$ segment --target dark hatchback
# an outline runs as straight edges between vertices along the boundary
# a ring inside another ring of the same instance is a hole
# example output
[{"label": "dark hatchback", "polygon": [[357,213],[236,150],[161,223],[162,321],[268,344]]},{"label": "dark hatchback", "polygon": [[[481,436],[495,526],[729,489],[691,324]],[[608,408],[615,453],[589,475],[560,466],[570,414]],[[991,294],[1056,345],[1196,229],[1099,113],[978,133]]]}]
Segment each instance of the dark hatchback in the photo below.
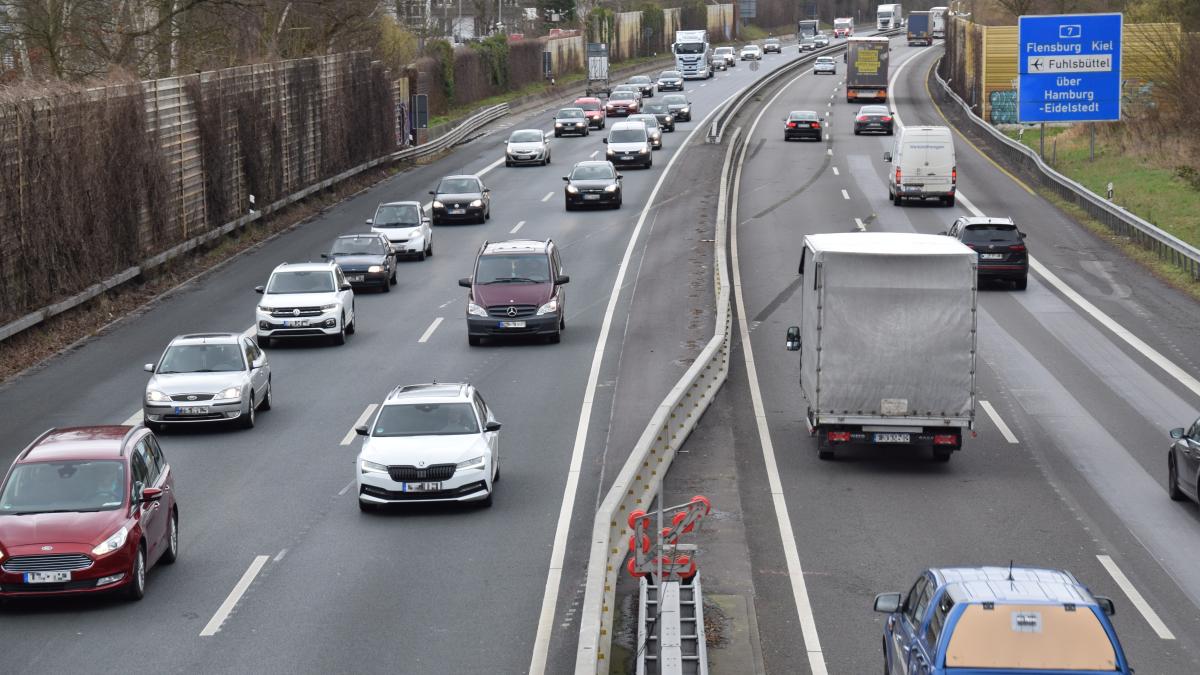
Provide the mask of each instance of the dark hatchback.
[{"label": "dark hatchback", "polygon": [[993,279],[1011,281],[1017,290],[1025,290],[1027,286],[1028,268],[1028,253],[1025,241],[1026,235],[1018,229],[1010,218],[962,217],[956,219],[949,230],[943,233],[956,239],[979,253],[978,274],[980,279]]},{"label": "dark hatchback", "polygon": [[659,92],[672,91],[684,92],[684,80],[680,71],[671,70],[660,72],[656,85]]},{"label": "dark hatchback", "polygon": [[856,115],[854,125],[854,134],[859,135],[869,132],[883,133],[887,135],[893,135],[894,123],[892,112],[886,106],[878,105],[867,105],[861,107]]},{"label": "dark hatchback", "polygon": [[431,204],[432,224],[437,225],[447,222],[473,222],[482,223],[490,218],[490,189],[486,187],[477,175],[456,175],[444,177],[439,183],[436,189],[429,193],[434,197]]},{"label": "dark hatchback", "polygon": [[815,111],[793,111],[785,118],[784,141],[799,140],[807,138],[821,141],[823,137],[821,118]]},{"label": "dark hatchback", "polygon": [[622,201],[622,175],[617,173],[611,162],[605,161],[584,161],[576,164],[569,175],[562,177],[566,184],[564,188],[565,209],[569,211],[579,207],[596,206],[607,206],[613,208],[620,208]]},{"label": "dark hatchback", "polygon": [[334,240],[330,252],[320,256],[338,264],[346,278],[355,288],[366,287],[379,288],[385,292],[390,292],[391,286],[397,283],[394,251],[385,235],[371,233],[340,236]]},{"label": "dark hatchback", "polygon": [[667,104],[670,111],[676,121],[692,121],[691,103],[684,94],[671,94],[663,97],[663,103]]},{"label": "dark hatchback", "polygon": [[543,241],[529,240],[513,240],[502,242],[484,242],[479,251],[472,276],[459,280],[459,285],[469,289],[467,311],[468,343],[473,346],[479,345],[484,338],[528,336],[540,336],[556,344],[565,328],[565,292],[561,287],[570,281],[564,271],[557,247],[551,239]]},{"label": "dark hatchback", "polygon": [[642,110],[642,114],[653,114],[655,115],[662,130],[666,132],[675,132],[675,126],[674,116],[671,112],[668,105],[662,102],[651,102],[643,105]]},{"label": "dark hatchback", "polygon": [[649,76],[632,76],[626,83],[627,86],[637,89],[643,97],[650,98],[654,96],[654,92],[655,85]]}]

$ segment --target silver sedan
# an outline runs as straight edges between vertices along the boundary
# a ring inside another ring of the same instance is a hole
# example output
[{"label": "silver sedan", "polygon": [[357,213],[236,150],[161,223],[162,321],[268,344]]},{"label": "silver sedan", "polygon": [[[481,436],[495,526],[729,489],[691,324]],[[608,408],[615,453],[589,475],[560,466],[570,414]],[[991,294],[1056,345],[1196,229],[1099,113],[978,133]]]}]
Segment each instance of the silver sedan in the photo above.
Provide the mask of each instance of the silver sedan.
[{"label": "silver sedan", "polygon": [[157,363],[147,363],[143,368],[153,374],[147,384],[143,401],[144,423],[149,428],[160,433],[167,425],[235,421],[245,428],[254,427],[257,410],[270,410],[272,399],[270,364],[265,353],[249,338],[237,333],[204,333],[178,336],[172,340]]}]

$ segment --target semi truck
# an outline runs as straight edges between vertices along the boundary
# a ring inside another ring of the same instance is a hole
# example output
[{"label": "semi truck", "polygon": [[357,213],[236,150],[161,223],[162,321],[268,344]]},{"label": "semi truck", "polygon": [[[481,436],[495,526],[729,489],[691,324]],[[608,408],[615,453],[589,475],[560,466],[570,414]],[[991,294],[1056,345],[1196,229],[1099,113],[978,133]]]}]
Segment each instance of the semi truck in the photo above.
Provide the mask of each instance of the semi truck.
[{"label": "semi truck", "polygon": [[901,27],[903,24],[903,16],[901,4],[880,4],[877,8],[877,30],[889,30]]},{"label": "semi truck", "polygon": [[847,55],[846,100],[851,103],[869,100],[886,101],[888,94],[888,69],[889,41],[886,37],[870,36],[856,36],[847,39]]},{"label": "semi truck", "polygon": [[712,49],[707,37],[707,30],[682,30],[676,32],[675,40],[671,47],[675,57],[675,69],[679,71],[684,79],[710,79],[713,75],[711,60],[712,56]]},{"label": "semi truck", "polygon": [[946,22],[949,12],[949,7],[934,7],[929,10],[931,21],[931,29],[932,37],[936,39],[945,39]]},{"label": "semi truck", "polygon": [[909,13],[907,21],[907,41],[909,46],[918,45],[932,45],[933,41],[931,13],[923,11],[914,11]]},{"label": "semi truck", "polygon": [[800,325],[787,328],[786,349],[799,353],[801,407],[810,436],[815,436],[820,459],[833,459],[838,447],[849,445],[930,447],[936,460],[948,461],[974,427],[976,404],[975,376],[977,336],[976,303],[977,254],[955,239],[938,235],[878,232],[849,232],[804,236],[800,262]]},{"label": "semi truck", "polygon": [[853,35],[853,18],[835,18],[833,31],[835,37],[847,38]]},{"label": "semi truck", "polygon": [[819,20],[799,20],[797,26],[797,39],[802,39],[805,37],[815,37],[819,31]]}]

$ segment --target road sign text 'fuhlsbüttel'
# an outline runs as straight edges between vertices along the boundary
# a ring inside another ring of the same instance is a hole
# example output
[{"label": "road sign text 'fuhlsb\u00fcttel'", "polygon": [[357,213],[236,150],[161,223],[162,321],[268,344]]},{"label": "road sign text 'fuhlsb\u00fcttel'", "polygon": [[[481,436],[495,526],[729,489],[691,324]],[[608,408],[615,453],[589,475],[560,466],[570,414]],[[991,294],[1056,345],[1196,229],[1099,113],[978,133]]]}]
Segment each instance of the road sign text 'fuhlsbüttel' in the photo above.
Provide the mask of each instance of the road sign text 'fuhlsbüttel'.
[{"label": "road sign text 'fuhlsb\u00fcttel'", "polygon": [[1019,22],[1018,70],[1018,118],[1021,123],[1053,122],[1115,121],[1121,118],[1122,14],[1043,15],[1021,16]]}]

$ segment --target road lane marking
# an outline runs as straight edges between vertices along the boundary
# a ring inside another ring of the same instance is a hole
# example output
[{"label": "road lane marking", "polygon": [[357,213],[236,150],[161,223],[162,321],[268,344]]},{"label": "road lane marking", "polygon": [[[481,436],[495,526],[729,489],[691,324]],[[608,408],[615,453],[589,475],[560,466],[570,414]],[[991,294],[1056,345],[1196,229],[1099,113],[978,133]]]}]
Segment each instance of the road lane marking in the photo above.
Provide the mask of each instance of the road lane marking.
[{"label": "road lane marking", "polygon": [[828,148],[826,152],[827,156],[832,156],[833,154],[832,148]]},{"label": "road lane marking", "polygon": [[594,151],[589,155],[589,159],[594,159],[599,153],[598,149]]},{"label": "road lane marking", "polygon": [[1008,443],[1013,444],[1017,444],[1020,442],[989,401],[984,400],[980,400],[979,403]]},{"label": "road lane marking", "polygon": [[[742,289],[738,251],[738,199],[742,169],[749,143],[742,146],[738,162],[738,169],[734,181],[731,202],[731,234],[732,288],[737,306],[738,326],[757,429],[782,546],[810,671],[815,675],[827,675],[827,669],[794,533],[777,464],[761,393],[751,343]],[[748,138],[753,138],[756,127],[766,111],[800,77],[796,77],[781,88],[760,111],[751,126]]]},{"label": "road lane marking", "polygon": [[858,231],[866,231],[866,227],[864,223],[861,218],[854,218],[855,225]]},{"label": "road lane marking", "polygon": [[254,336],[256,331],[256,326],[252,325],[242,332],[242,336],[246,338],[250,338]]},{"label": "road lane marking", "polygon": [[604,354],[616,311],[621,289],[642,229],[661,189],[679,157],[683,156],[687,146],[712,116],[740,92],[734,92],[711,109],[689,133],[659,175],[630,236],[613,284],[593,354],[571,455],[571,459],[559,512],[529,671],[529,675],[543,675],[546,669],[552,631],[557,620],[556,611],[568,537],[580,478],[582,473],[584,453]]},{"label": "road lane marking", "polygon": [[357,427],[365,425],[369,417],[379,405],[375,403],[369,404],[340,442],[340,446],[347,446],[351,444],[357,434]]},{"label": "road lane marking", "polygon": [[222,625],[270,557],[266,555],[257,555],[223,603],[219,607],[216,612],[199,634],[203,637],[212,636],[219,632]]},{"label": "road lane marking", "polygon": [[527,221],[520,221],[510,230],[510,234],[514,234],[520,230]]},{"label": "road lane marking", "polygon": [[426,343],[444,319],[443,317],[436,317],[429,327],[426,330],[419,339],[417,343]]},{"label": "road lane marking", "polygon": [[138,424],[143,420],[144,414],[143,410],[139,409],[122,422],[122,426],[134,426]]},{"label": "road lane marking", "polygon": [[541,200],[541,202],[546,202],[553,197],[554,193],[555,192],[548,192]]},{"label": "road lane marking", "polygon": [[355,486],[356,482],[353,480],[344,487],[337,493],[338,496],[342,496],[348,492],[351,488]]},{"label": "road lane marking", "polygon": [[840,175],[839,170],[836,166],[832,167],[832,171],[835,176],[836,176]]},{"label": "road lane marking", "polygon": [[273,562],[280,562],[288,552],[288,548],[283,548],[273,558]]},{"label": "road lane marking", "polygon": [[850,197],[847,191],[848,190],[842,189],[841,191],[842,197],[843,195],[844,200],[850,200]]},{"label": "road lane marking", "polygon": [[1097,558],[1131,602],[1159,637],[1164,640],[1174,640],[1175,636],[1132,583],[1108,555],[1098,554]]}]

